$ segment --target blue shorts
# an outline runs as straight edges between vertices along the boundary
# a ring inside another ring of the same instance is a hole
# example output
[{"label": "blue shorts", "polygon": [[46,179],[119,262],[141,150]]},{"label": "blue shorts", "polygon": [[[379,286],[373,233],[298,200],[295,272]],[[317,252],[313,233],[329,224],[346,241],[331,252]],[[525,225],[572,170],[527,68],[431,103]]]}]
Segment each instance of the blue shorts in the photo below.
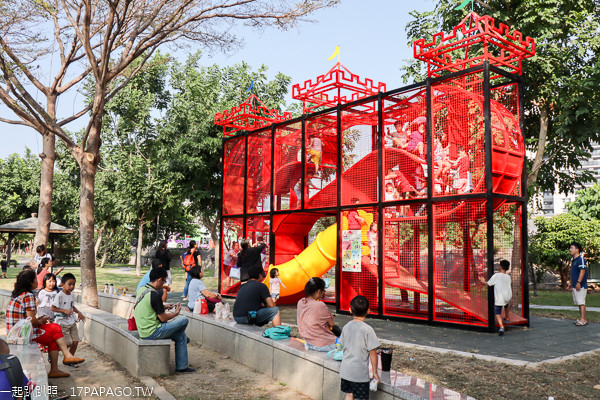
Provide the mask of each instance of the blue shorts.
[{"label": "blue shorts", "polygon": [[494,315],[501,315],[503,307],[504,308],[507,310],[508,310],[508,305],[503,306],[499,306],[495,305],[494,308]]},{"label": "blue shorts", "polygon": [[[260,326],[266,325],[269,322],[273,320],[279,311],[278,307],[268,307],[257,310],[257,313],[255,325]],[[238,317],[234,316],[235,323],[244,324],[249,324],[248,316],[242,317]]]}]

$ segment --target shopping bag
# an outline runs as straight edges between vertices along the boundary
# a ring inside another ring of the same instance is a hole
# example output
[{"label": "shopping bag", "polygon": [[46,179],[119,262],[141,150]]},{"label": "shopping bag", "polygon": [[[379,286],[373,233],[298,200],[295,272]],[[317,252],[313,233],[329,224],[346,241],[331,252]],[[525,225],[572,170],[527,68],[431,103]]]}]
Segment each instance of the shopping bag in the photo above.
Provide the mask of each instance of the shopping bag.
[{"label": "shopping bag", "polygon": [[240,268],[234,267],[233,266],[230,270],[230,272],[229,277],[233,279],[239,280],[241,275],[240,272]]},{"label": "shopping bag", "polygon": [[16,344],[21,345],[26,344],[30,344],[32,341],[33,328],[31,322],[31,317],[27,317],[26,319],[21,319],[8,331],[6,340],[8,344]]}]

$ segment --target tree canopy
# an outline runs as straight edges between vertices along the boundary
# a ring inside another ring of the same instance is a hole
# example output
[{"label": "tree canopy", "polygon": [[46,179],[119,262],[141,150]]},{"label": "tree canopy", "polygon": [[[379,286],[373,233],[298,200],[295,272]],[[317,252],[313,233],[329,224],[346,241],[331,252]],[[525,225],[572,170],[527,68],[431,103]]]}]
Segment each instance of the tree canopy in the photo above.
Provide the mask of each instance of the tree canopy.
[{"label": "tree canopy", "polygon": [[570,214],[574,215],[584,220],[593,220],[600,221],[600,184],[596,183],[591,187],[577,191],[577,196],[574,201],[566,204],[566,207]]},{"label": "tree canopy", "polygon": [[600,253],[600,220],[587,221],[573,215],[565,213],[551,218],[539,217],[535,219],[536,233],[531,237],[529,249],[533,262],[560,273],[561,285],[566,289],[569,278],[570,262],[572,258],[569,251],[570,243],[579,242],[583,247],[586,259],[591,260],[596,260]]},{"label": "tree canopy", "polygon": [[[600,4],[593,0],[475,0],[473,8],[480,15],[486,14],[536,40],[536,56],[524,61],[525,137],[528,149],[532,155],[528,163],[528,184],[535,190],[554,190],[556,184],[562,192],[571,192],[575,186],[593,180],[589,171],[579,169],[581,159],[590,157],[591,143],[600,141],[600,93],[597,89],[600,85]],[[410,13],[413,19],[407,26],[409,46],[417,39],[430,37],[441,30],[448,31],[462,20],[468,10],[454,10],[459,3],[455,0],[440,0],[433,11]],[[406,79],[423,79],[426,75],[423,63],[417,60],[408,60],[404,70],[407,74]]]}]

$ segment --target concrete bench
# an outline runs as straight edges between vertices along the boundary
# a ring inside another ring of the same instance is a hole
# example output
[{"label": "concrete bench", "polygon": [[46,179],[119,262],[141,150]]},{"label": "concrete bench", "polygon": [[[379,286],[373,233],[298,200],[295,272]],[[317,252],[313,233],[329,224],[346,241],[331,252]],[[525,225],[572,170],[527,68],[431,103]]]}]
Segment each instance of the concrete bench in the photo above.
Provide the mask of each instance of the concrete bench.
[{"label": "concrete bench", "polygon": [[137,331],[129,331],[126,319],[107,312],[80,304],[75,305],[86,316],[86,321],[77,323],[82,342],[83,341],[90,344],[98,350],[110,356],[133,375],[137,377],[144,376],[153,376],[168,375],[170,371],[171,340],[148,340],[140,339]]},{"label": "concrete bench", "polygon": [[[194,315],[184,313],[190,320],[187,331],[191,340],[206,346],[278,381],[282,382],[304,394],[316,399],[341,399],[339,369],[341,363],[327,357],[327,353],[309,350],[305,350],[303,343],[297,339],[273,340],[261,336],[265,328],[238,324],[231,320],[224,321],[215,319],[213,315]],[[380,372],[381,380],[378,391],[371,394],[371,398],[376,400],[405,399],[427,399],[434,398],[471,399],[459,393],[397,371]]]},{"label": "concrete bench", "polygon": [[[191,341],[205,346],[230,357],[236,361],[288,385],[302,393],[316,399],[341,399],[339,371],[340,363],[329,358],[322,352],[306,351],[302,342],[294,338],[276,341],[262,337],[263,328],[235,323],[232,319],[226,320],[215,319],[213,314],[205,315],[193,315],[187,311],[181,313],[190,319],[186,332]],[[379,372],[382,380],[377,392],[371,394],[370,398],[375,400],[408,399],[412,400],[436,398],[463,400],[475,400],[469,397],[421,379],[393,370],[389,372]],[[129,308],[134,300],[129,296],[99,294],[99,305],[101,309],[128,317]],[[127,320],[121,318],[123,325]]]}]

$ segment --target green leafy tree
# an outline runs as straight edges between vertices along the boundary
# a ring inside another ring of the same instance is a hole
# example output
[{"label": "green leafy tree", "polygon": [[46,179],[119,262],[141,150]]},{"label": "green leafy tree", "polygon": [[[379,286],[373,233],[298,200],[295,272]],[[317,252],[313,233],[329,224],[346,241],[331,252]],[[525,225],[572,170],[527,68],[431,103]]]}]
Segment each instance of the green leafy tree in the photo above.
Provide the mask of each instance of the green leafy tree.
[{"label": "green leafy tree", "polygon": [[174,183],[186,200],[188,213],[199,216],[204,226],[208,228],[214,242],[218,243],[218,227],[221,196],[221,170],[222,128],[214,125],[214,117],[216,113],[240,104],[250,95],[246,90],[253,80],[256,94],[267,107],[282,110],[285,106],[284,97],[292,80],[279,72],[271,81],[267,76],[268,68],[264,65],[255,70],[250,65],[243,63],[228,67],[212,66],[199,68],[198,61],[201,54],[196,53],[183,63],[174,63],[170,71],[170,84],[173,89],[171,102],[165,115],[164,121],[159,126],[159,135],[155,141],[160,144],[159,157],[169,161],[169,168],[173,171],[175,179]]},{"label": "green leafy tree", "polygon": [[[12,114],[0,117],[1,122],[26,126],[36,130],[43,137],[42,170],[40,184],[39,220],[35,243],[47,242],[51,217],[56,136],[63,142],[80,169],[79,219],[82,295],[86,304],[97,308],[98,302],[95,269],[95,247],[94,192],[96,175],[101,159],[103,117],[107,103],[135,77],[160,46],[168,43],[174,46],[192,42],[204,48],[230,49],[240,45],[242,41],[233,34],[232,25],[242,21],[258,28],[269,26],[284,28],[292,26],[313,11],[336,4],[338,0],[302,0],[292,1],[250,0],[229,1],[171,0],[136,1],[128,0],[83,0],[74,2],[61,0],[17,0],[0,2],[0,99]],[[94,80],[92,100],[73,113],[62,114],[57,108],[58,101],[64,94],[79,91],[90,76]],[[83,134],[68,132],[66,125],[78,119],[85,120]],[[41,59],[56,60],[49,77],[47,69],[37,67]]]},{"label": "green leafy tree", "polygon": [[569,278],[570,264],[572,258],[569,251],[570,243],[579,242],[583,247],[586,259],[591,260],[597,260],[600,250],[600,221],[587,221],[570,214],[561,214],[551,218],[539,217],[534,220],[537,231],[531,238],[529,247],[532,259],[544,266],[559,273],[562,287],[566,289]]},{"label": "green leafy tree", "polygon": [[5,159],[0,159],[0,188],[1,192],[0,211],[0,224],[4,224],[10,222],[30,217],[32,212],[36,212],[39,196],[40,162],[39,158],[33,155],[29,149],[26,149],[25,155],[12,154]]},{"label": "green leafy tree", "polygon": [[[600,84],[600,4],[595,0],[474,0],[474,11],[481,15],[486,14],[536,40],[536,56],[524,62],[525,130],[524,134],[531,157],[528,164],[528,186],[536,190],[554,190],[556,184],[564,193],[572,191],[575,186],[592,180],[592,175],[587,171],[580,169],[580,159],[589,157],[592,143],[600,141],[600,93],[597,89]],[[456,11],[459,0],[440,0],[433,11],[409,13],[414,18],[407,26],[408,42],[411,47],[414,40],[421,38],[431,38],[432,34],[442,30],[449,31],[465,17],[467,9]],[[404,69],[406,79],[422,80],[426,75],[425,64],[417,60],[408,60]],[[562,172],[566,170],[578,172]]]},{"label": "green leafy tree", "polygon": [[576,199],[566,205],[569,213],[578,217],[584,220],[593,220],[600,221],[600,184],[596,183],[591,187],[578,191]]}]

